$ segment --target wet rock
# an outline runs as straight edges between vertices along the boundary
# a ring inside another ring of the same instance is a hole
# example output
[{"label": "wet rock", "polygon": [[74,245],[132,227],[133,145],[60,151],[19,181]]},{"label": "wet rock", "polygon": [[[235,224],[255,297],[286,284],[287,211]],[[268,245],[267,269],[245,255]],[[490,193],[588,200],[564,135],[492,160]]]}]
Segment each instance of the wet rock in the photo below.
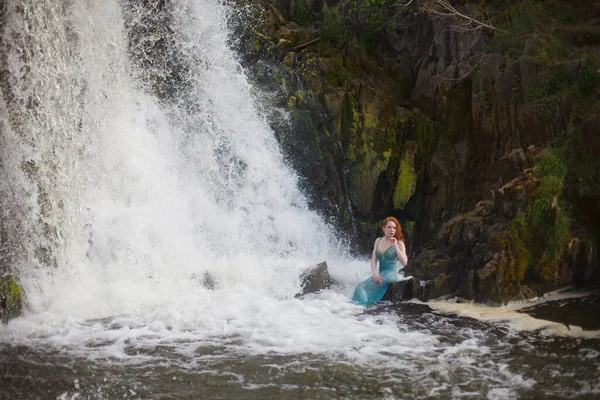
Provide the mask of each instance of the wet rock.
[{"label": "wet rock", "polygon": [[13,275],[5,275],[0,278],[0,318],[4,324],[8,322],[8,321],[21,315],[23,304],[23,295],[18,278]]},{"label": "wet rock", "polygon": [[301,292],[294,297],[298,297],[310,293],[315,293],[330,287],[331,283],[331,279],[327,267],[327,263],[324,261],[316,265],[307,269],[300,275],[301,285]]},{"label": "wet rock", "polygon": [[206,271],[202,274],[194,274],[192,275],[192,279],[193,279],[200,283],[205,288],[210,290],[214,290],[218,284],[217,283],[216,279],[207,271]]},{"label": "wet rock", "polygon": [[[512,245],[509,223],[517,214],[525,209],[532,194],[538,186],[539,178],[534,175],[531,168],[527,168],[520,174],[494,193],[494,202],[482,200],[469,212],[456,216],[441,226],[435,239],[412,256],[405,272],[425,281],[423,288],[415,296],[424,302],[432,299],[460,297],[468,301],[476,301],[489,304],[500,304],[516,299],[535,297],[535,293],[502,280],[511,270],[519,267],[516,252]],[[508,159],[515,167],[515,171],[529,165],[525,151],[514,151]]]},{"label": "wet rock", "polygon": [[532,289],[525,285],[519,285],[517,294],[512,300],[511,298],[511,302],[517,302],[529,300],[534,298],[538,296],[537,295]]},{"label": "wet rock", "polygon": [[525,151],[521,148],[512,150],[508,155],[501,158],[498,164],[499,172],[503,182],[508,182],[514,179],[520,175],[523,171],[529,167],[529,165]]},{"label": "wet rock", "polygon": [[204,287],[210,290],[212,290],[214,289],[216,285],[216,281],[212,275],[208,272],[205,272],[203,277],[202,284]]},{"label": "wet rock", "polygon": [[389,285],[387,290],[382,300],[397,302],[409,300],[413,298],[413,289],[415,284],[419,284],[413,277],[409,277],[409,278],[401,280],[398,282]]},{"label": "wet rock", "polygon": [[585,330],[596,330],[600,329],[600,318],[597,317],[600,315],[600,292],[596,291],[588,295],[584,295],[583,297],[562,299],[554,301],[550,301],[539,304],[520,310],[522,312],[539,319],[543,319],[565,324],[567,327],[574,326],[578,326]]},{"label": "wet rock", "polygon": [[434,279],[427,281],[422,282],[421,288],[415,295],[416,298],[422,301],[427,301],[440,298],[449,293],[449,289],[448,276],[446,273],[442,273]]},{"label": "wet rock", "polygon": [[577,288],[585,287],[587,282],[593,282],[598,280],[598,277],[594,277],[594,275],[600,275],[600,273],[596,267],[598,263],[597,249],[592,239],[585,237],[581,238],[572,238],[568,246],[567,262],[573,271],[573,282]]}]

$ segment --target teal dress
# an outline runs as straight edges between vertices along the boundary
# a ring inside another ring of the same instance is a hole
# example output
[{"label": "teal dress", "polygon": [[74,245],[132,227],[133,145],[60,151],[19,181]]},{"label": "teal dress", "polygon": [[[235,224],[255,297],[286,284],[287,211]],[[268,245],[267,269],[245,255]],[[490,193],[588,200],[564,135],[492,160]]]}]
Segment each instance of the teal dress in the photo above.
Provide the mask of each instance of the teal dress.
[{"label": "teal dress", "polygon": [[376,246],[376,256],[379,261],[379,273],[382,278],[382,283],[380,284],[375,283],[374,279],[371,277],[359,284],[355,290],[352,300],[353,303],[361,305],[366,305],[375,302],[380,301],[383,297],[390,283],[398,282],[399,279],[397,271],[398,267],[398,262],[396,253],[392,245],[386,250],[383,253],[379,251],[379,246],[380,238]]}]

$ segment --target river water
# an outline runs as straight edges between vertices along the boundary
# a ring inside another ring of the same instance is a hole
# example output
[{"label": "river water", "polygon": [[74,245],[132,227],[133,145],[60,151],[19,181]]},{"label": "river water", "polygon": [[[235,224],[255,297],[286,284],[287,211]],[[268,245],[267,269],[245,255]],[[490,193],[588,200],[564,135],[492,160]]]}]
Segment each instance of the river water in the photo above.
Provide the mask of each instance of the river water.
[{"label": "river water", "polygon": [[[523,330],[499,319],[471,318],[439,305],[434,310],[423,304],[381,305],[365,309],[349,303],[352,288],[369,274],[368,260],[352,257],[346,241],[306,205],[295,175],[286,164],[236,55],[231,50],[227,19],[235,9],[216,0],[171,0],[165,19],[151,17],[162,10],[126,1],[76,1],[8,0],[2,3],[2,40],[0,44],[0,145],[2,236],[1,260],[19,274],[27,295],[25,315],[0,328],[0,399],[18,399],[375,398],[593,398],[600,394],[599,339],[593,334],[570,335],[545,329]],[[296,300],[301,270],[325,259],[336,285],[326,292]],[[176,68],[178,87],[168,97],[159,85],[171,79]],[[202,283],[207,273],[215,283],[213,290]],[[155,23],[169,20],[169,30]]]}]

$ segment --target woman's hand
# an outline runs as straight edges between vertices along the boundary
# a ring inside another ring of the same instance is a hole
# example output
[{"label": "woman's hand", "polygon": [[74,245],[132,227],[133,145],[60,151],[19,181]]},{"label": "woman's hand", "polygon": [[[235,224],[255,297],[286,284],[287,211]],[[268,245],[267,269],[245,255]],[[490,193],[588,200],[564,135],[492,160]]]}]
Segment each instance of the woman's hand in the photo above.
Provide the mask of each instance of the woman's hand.
[{"label": "woman's hand", "polygon": [[391,245],[394,246],[397,244],[397,239],[395,237],[391,237],[390,240]]},{"label": "woman's hand", "polygon": [[374,283],[380,284],[382,283],[382,279],[381,275],[377,273],[373,275],[373,280],[376,282]]}]

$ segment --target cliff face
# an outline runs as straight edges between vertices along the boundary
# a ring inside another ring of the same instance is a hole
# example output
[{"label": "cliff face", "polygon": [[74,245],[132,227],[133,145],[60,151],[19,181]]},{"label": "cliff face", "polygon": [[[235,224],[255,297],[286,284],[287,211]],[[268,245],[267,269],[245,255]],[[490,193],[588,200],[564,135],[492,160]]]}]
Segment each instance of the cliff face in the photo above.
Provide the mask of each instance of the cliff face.
[{"label": "cliff face", "polygon": [[[250,17],[238,25],[241,38],[237,44],[252,78],[270,93],[270,101],[286,111],[271,116],[285,154],[297,170],[311,205],[358,237],[358,251],[369,251],[379,220],[393,214],[402,221],[412,255],[408,272],[431,281],[438,279],[436,295],[455,294],[484,301],[504,302],[523,292],[542,291],[573,282],[588,285],[599,282],[595,234],[600,210],[598,189],[597,145],[584,145],[598,135],[599,61],[594,52],[600,42],[596,24],[572,24],[563,17],[559,38],[538,30],[535,18],[555,10],[542,3],[494,9],[498,21],[508,21],[505,31],[462,29],[455,18],[434,19],[416,9],[407,9],[393,15],[388,12],[375,30],[372,25],[377,8],[354,10],[355,5],[297,1],[276,6],[253,0]],[[582,7],[562,11],[581,21]],[[580,156],[587,160],[584,166],[574,161]],[[586,261],[575,261],[584,252]],[[546,165],[558,165],[558,171]]]}]

